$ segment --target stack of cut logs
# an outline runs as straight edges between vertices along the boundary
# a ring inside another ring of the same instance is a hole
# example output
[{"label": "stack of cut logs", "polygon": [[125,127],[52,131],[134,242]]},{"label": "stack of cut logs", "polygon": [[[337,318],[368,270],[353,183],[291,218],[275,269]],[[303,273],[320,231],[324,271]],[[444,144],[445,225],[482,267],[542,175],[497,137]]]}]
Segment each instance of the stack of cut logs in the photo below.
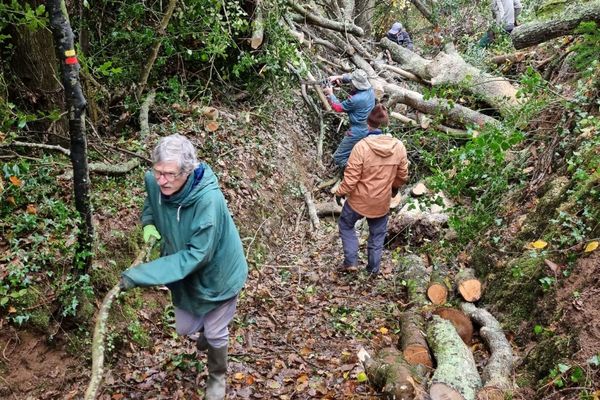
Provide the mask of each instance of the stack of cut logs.
[{"label": "stack of cut logs", "polygon": [[[407,284],[409,304],[399,318],[400,332],[398,347],[381,348],[373,358],[363,349],[358,353],[369,379],[377,389],[382,391],[384,398],[400,400],[426,399],[439,400],[502,400],[513,388],[512,381],[513,361],[512,350],[497,320],[485,310],[472,304],[482,296],[482,283],[476,278],[472,269],[464,268],[454,274],[453,285],[449,284],[451,275],[442,267],[432,271],[419,256],[409,255],[401,261],[401,277]],[[479,335],[487,344],[490,354],[480,376],[470,347],[473,334],[473,320],[479,328]],[[444,306],[449,299],[451,285],[463,299],[459,309]]]}]

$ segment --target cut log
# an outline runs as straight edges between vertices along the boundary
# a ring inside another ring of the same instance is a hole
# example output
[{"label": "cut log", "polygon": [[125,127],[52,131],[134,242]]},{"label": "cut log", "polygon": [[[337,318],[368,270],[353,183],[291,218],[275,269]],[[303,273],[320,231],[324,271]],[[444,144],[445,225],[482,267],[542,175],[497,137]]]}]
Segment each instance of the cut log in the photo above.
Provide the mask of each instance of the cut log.
[{"label": "cut log", "polygon": [[426,193],[427,193],[427,187],[421,182],[420,182],[413,186],[411,190],[411,194],[416,197],[419,197]]},{"label": "cut log", "polygon": [[154,103],[155,98],[156,94],[155,90],[151,90],[146,97],[143,102],[140,108],[139,120],[140,126],[140,135],[143,140],[150,134],[149,117],[149,109]]},{"label": "cut log", "polygon": [[481,326],[480,334],[489,348],[491,354],[486,365],[483,369],[482,373],[482,377],[484,385],[478,394],[478,400],[502,400],[513,390],[512,377],[514,366],[514,361],[512,349],[503,332],[501,325],[494,316],[484,309],[478,308],[471,303],[461,303],[462,310]]},{"label": "cut log", "polygon": [[481,382],[472,353],[462,340],[450,322],[435,315],[429,325],[427,338],[437,362],[437,367],[431,379],[431,385],[429,391],[432,400],[475,400],[477,392],[481,386]]},{"label": "cut log", "polygon": [[482,286],[480,281],[475,276],[473,269],[469,268],[465,268],[456,273],[455,279],[455,283],[456,289],[465,300],[469,302],[474,302],[480,299],[482,294]]},{"label": "cut log", "polygon": [[427,290],[427,296],[431,302],[435,305],[441,305],[445,304],[448,298],[448,286],[445,281],[446,275],[442,271],[438,270],[434,270],[431,274],[429,284]]},{"label": "cut log", "polygon": [[208,106],[209,107],[204,107],[201,109],[201,113],[206,119],[211,120],[217,120],[219,116],[219,111],[217,108]]},{"label": "cut log", "polygon": [[403,257],[400,262],[401,270],[400,275],[406,282],[408,293],[408,298],[411,303],[416,306],[419,307],[429,304],[429,301],[426,296],[426,290],[430,275],[426,268],[422,258],[419,256],[411,253],[410,255]]},{"label": "cut log", "polygon": [[490,62],[494,64],[499,65],[506,63],[511,63],[520,62],[524,60],[526,56],[530,54],[529,52],[525,51],[520,51],[510,54],[506,54],[495,56],[490,59]]},{"label": "cut log", "polygon": [[534,22],[517,26],[511,33],[511,37],[513,44],[516,49],[520,49],[535,45],[559,37],[572,34],[581,22],[593,21],[600,24],[600,1],[595,1],[571,10],[562,14],[563,18],[548,21],[538,22]]},{"label": "cut log", "polygon": [[465,344],[468,346],[471,344],[473,332],[473,325],[470,318],[466,314],[459,310],[453,308],[447,307],[438,307],[433,313],[437,315],[446,320],[450,321]]},{"label": "cut log", "polygon": [[401,314],[399,318],[400,328],[400,335],[398,347],[401,349],[405,360],[411,365],[422,365],[432,369],[433,365],[428,346],[424,334],[424,318],[414,310],[410,310]]},{"label": "cut log", "polygon": [[219,123],[216,121],[210,120],[208,120],[204,122],[204,129],[208,132],[215,132],[219,127]]},{"label": "cut log", "polygon": [[[468,139],[473,136],[467,131],[459,129],[448,127],[440,124],[436,124],[433,128],[439,131],[443,132],[455,138],[464,139]],[[395,112],[390,112],[389,116],[400,121],[405,124],[417,127],[421,125],[416,121],[402,114]],[[398,99],[395,97],[394,101]]]},{"label": "cut log", "polygon": [[368,378],[377,389],[381,391],[385,399],[406,400],[410,400],[415,399],[415,380],[411,371],[410,367],[396,348],[388,347],[380,350],[374,359],[362,348],[359,352],[358,356],[364,367]]}]

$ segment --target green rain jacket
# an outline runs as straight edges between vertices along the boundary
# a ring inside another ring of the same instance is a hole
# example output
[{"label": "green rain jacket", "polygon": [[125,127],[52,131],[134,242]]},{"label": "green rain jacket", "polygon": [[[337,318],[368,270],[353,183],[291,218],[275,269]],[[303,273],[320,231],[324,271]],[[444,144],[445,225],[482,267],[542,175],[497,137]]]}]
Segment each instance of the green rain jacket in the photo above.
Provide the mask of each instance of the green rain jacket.
[{"label": "green rain jacket", "polygon": [[166,197],[161,194],[159,187],[151,172],[146,173],[145,182],[147,195],[141,220],[143,225],[154,224],[162,236],[161,243],[161,257],[153,261],[133,267],[123,272],[123,276],[136,286],[167,285],[172,293],[172,299],[175,306],[196,315],[203,315],[235,296],[240,292],[246,281],[248,270],[240,237],[218,184],[216,176],[207,164],[202,163],[195,173],[190,174],[186,183],[180,191],[172,196]]}]

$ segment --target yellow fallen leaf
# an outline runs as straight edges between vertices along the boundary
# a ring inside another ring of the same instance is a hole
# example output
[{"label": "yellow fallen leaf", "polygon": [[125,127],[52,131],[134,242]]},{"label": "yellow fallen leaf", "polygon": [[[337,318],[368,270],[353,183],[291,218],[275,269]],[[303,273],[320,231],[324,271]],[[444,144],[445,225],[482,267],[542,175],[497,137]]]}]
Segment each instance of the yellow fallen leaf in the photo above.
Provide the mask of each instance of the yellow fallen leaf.
[{"label": "yellow fallen leaf", "polygon": [[388,329],[386,327],[382,327],[379,329],[380,333],[384,335],[388,333]]},{"label": "yellow fallen leaf", "polygon": [[11,306],[8,309],[8,313],[16,313],[17,311],[15,307]]},{"label": "yellow fallen leaf", "polygon": [[234,374],[234,379],[239,380],[243,380],[245,375],[243,374],[245,373],[238,372]]},{"label": "yellow fallen leaf", "polygon": [[358,373],[356,378],[358,382],[366,382],[368,380],[367,376],[365,372],[362,371]]},{"label": "yellow fallen leaf", "polygon": [[536,240],[536,241],[529,243],[529,247],[532,248],[537,249],[541,249],[545,248],[548,244],[548,243],[542,240]]},{"label": "yellow fallen leaf", "polygon": [[28,204],[26,210],[27,213],[30,214],[34,215],[37,214],[37,209],[35,205],[33,204]]},{"label": "yellow fallen leaf", "polygon": [[307,380],[309,379],[307,374],[303,374],[301,375],[297,378],[297,382],[301,383],[309,381]]},{"label": "yellow fallen leaf", "polygon": [[22,184],[22,182],[18,177],[14,176],[10,176],[9,179],[11,183],[15,186],[20,187]]},{"label": "yellow fallen leaf", "polygon": [[591,252],[597,249],[599,245],[599,242],[597,241],[592,241],[587,244],[584,250],[584,252]]}]

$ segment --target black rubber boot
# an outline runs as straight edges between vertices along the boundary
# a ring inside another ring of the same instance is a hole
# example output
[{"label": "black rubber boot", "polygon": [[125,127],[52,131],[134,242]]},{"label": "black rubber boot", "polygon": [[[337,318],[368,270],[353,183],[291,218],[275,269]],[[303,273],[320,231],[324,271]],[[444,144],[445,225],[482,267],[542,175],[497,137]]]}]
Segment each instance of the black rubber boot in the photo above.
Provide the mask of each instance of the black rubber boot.
[{"label": "black rubber boot", "polygon": [[215,348],[208,344],[208,358],[207,363],[209,375],[206,386],[205,400],[223,400],[226,393],[226,381],[227,363],[228,345],[220,348]]}]

